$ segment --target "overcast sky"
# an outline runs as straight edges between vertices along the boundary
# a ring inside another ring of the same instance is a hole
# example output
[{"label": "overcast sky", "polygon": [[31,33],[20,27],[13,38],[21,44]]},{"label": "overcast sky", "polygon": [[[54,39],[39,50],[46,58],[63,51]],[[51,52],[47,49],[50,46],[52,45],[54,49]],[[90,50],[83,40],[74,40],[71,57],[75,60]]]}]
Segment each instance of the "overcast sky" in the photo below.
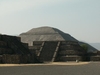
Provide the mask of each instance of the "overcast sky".
[{"label": "overcast sky", "polygon": [[66,33],[68,33],[77,39],[83,41],[90,43],[100,42],[100,0],[0,0],[0,33],[5,34],[14,35],[18,35],[23,32],[25,32],[33,28],[44,26],[48,26],[57,28],[61,30]]}]

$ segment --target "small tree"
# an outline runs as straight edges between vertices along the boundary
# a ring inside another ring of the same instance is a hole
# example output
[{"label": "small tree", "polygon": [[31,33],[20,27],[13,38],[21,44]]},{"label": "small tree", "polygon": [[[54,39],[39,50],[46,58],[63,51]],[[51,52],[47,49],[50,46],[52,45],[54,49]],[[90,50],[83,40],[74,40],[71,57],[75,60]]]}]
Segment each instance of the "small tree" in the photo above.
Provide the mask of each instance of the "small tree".
[{"label": "small tree", "polygon": [[86,53],[88,51],[88,47],[87,44],[82,44],[81,46],[85,51],[86,49]]}]

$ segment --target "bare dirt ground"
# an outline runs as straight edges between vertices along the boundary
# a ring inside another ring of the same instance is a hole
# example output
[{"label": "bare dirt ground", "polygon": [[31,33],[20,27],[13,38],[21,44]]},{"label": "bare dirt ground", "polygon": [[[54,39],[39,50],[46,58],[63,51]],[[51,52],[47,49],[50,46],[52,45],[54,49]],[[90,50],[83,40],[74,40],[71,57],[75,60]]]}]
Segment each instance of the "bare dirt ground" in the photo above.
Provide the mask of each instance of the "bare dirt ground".
[{"label": "bare dirt ground", "polygon": [[45,63],[33,64],[0,64],[0,67],[6,67],[10,66],[8,67],[13,66],[32,66],[39,65],[37,66],[42,65],[80,65],[89,64],[89,62],[77,62],[79,63],[75,62],[51,62],[49,63]]},{"label": "bare dirt ground", "polygon": [[[52,63],[38,64],[4,64],[4,65],[2,64],[1,63],[0,71],[0,75],[100,75],[100,62],[81,62],[77,63],[75,62],[71,62],[63,63],[63,64],[62,66],[62,62],[54,62],[56,63]],[[5,65],[5,67],[3,66]]]}]

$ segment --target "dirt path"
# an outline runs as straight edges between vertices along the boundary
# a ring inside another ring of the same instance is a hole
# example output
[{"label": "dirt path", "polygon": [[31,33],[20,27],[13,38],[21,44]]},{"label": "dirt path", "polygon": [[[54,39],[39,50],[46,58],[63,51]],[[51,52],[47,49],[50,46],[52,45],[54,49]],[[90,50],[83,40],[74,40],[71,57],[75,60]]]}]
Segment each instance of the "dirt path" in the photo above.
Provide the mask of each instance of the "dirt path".
[{"label": "dirt path", "polygon": [[46,65],[83,65],[91,63],[89,62],[77,62],[79,63],[73,62],[52,62],[50,63],[42,63],[36,64],[38,63],[34,64],[0,64],[0,67],[5,67],[10,66],[8,67],[13,66],[33,66]]}]

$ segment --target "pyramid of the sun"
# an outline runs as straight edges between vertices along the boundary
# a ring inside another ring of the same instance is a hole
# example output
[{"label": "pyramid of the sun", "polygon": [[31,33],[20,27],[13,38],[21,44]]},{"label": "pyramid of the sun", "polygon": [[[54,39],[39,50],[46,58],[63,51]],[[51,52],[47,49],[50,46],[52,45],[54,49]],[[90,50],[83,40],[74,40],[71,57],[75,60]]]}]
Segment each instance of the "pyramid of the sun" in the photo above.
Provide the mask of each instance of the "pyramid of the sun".
[{"label": "pyramid of the sun", "polygon": [[20,34],[19,37],[21,37],[21,41],[25,43],[28,43],[30,45],[28,46],[33,46],[33,41],[70,41],[79,42],[79,44],[87,44],[88,48],[88,52],[94,52],[98,50],[86,43],[81,43],[76,39],[70,35],[66,33],[65,33],[60,30],[56,28],[50,27],[40,27],[38,28],[34,28],[30,30],[27,32]]},{"label": "pyramid of the sun", "polygon": [[21,40],[22,42],[29,43],[30,47],[31,46],[33,45],[33,41],[78,41],[70,35],[63,32],[55,28],[49,27],[40,27],[38,28],[34,28],[25,33],[20,34]]}]

